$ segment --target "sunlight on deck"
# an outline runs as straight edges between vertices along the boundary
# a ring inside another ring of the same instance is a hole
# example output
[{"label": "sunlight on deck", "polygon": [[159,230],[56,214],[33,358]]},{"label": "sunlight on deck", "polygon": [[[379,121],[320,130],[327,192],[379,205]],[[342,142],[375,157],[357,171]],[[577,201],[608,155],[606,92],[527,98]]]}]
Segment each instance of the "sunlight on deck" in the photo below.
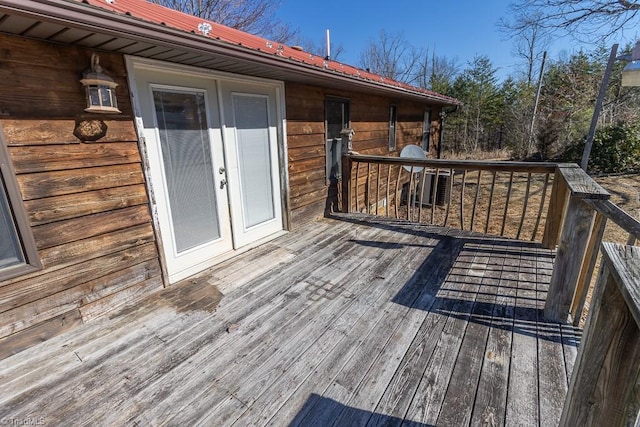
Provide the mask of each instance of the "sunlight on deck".
[{"label": "sunlight on deck", "polygon": [[141,303],[50,340],[0,362],[0,419],[42,418],[47,425],[76,424],[119,425],[176,425],[184,422],[211,425],[412,425],[557,425],[579,339],[579,330],[543,320],[542,310],[553,264],[553,253],[533,243],[361,215],[344,215],[312,223],[214,268],[206,274],[167,289]]}]

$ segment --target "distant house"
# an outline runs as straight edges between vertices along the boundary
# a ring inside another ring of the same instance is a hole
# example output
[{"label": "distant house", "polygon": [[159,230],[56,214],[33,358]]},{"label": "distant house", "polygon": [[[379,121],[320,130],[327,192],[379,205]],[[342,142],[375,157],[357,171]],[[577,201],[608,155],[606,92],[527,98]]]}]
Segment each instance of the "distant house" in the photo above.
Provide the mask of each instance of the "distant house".
[{"label": "distant house", "polygon": [[[184,279],[325,213],[331,204],[331,180],[339,178],[340,158],[349,128],[354,131],[352,149],[363,154],[396,155],[407,144],[421,145],[431,158],[436,156],[442,108],[458,104],[455,99],[393,81],[362,70],[140,0],[1,0],[0,5],[0,161],[0,339],[40,340],[86,321],[162,287]],[[119,114],[88,113],[83,76],[93,63],[114,81]]]}]

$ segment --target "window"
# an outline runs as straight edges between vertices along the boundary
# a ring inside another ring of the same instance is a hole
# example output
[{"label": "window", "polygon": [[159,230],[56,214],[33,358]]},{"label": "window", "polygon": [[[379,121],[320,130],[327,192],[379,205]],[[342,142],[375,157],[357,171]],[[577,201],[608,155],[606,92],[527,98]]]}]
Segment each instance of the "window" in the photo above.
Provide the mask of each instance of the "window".
[{"label": "window", "polygon": [[341,179],[342,152],[343,152],[341,132],[344,128],[349,128],[349,101],[340,99],[327,99],[325,103],[326,131],[326,171],[327,181]]},{"label": "window", "polygon": [[397,107],[393,104],[390,108],[389,131],[389,151],[396,151],[396,138],[397,116]]},{"label": "window", "polygon": [[41,267],[33,238],[12,167],[10,163],[9,153],[0,131],[0,280],[24,274]]},{"label": "window", "polygon": [[425,152],[429,152],[430,145],[431,125],[431,110],[427,109],[424,112],[423,132],[422,139],[422,148]]}]

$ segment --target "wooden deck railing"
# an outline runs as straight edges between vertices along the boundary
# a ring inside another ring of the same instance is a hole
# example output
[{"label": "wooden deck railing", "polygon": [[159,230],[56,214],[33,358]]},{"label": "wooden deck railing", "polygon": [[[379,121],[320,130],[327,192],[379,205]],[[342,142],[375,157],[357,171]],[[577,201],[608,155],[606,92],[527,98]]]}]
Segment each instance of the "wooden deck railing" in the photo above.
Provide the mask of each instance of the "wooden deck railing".
[{"label": "wooden deck railing", "polygon": [[[545,318],[563,323],[572,320],[577,325],[581,318],[598,258],[598,249],[602,247],[602,261],[593,293],[587,323],[563,409],[560,425],[640,425],[640,247],[633,246],[640,238],[640,223],[609,200],[610,195],[575,164],[428,160],[415,160],[347,154],[343,157],[342,210],[403,218],[412,221],[537,241],[547,248],[558,248],[544,310]],[[607,221],[612,221],[629,234],[627,246],[601,243]],[[424,200],[423,188],[428,175],[418,170],[427,171],[433,177],[444,176],[448,178],[434,180],[428,200]],[[447,184],[445,200],[438,200],[438,185]]]},{"label": "wooden deck railing", "polygon": [[[558,248],[544,311],[545,318],[565,323],[572,319],[577,325],[583,312],[607,220],[613,221],[629,233],[629,244],[633,244],[640,236],[640,223],[607,199],[611,196],[575,164],[438,160],[417,160],[402,158],[347,154],[343,157],[342,210],[348,212],[362,212],[405,219],[411,221],[539,242],[546,248]],[[421,189],[428,185],[427,179],[434,179],[428,201]]]},{"label": "wooden deck railing", "polygon": [[[560,182],[566,183],[566,190],[568,197],[562,220],[555,263],[545,306],[545,317],[551,320],[565,322],[571,319],[576,326],[580,323],[596,266],[599,248],[601,244],[607,222],[611,221],[628,233],[627,245],[634,245],[640,235],[640,222],[632,217],[609,200],[609,194],[594,182],[585,172],[578,168],[573,168]],[[558,168],[566,173],[568,169]]]},{"label": "wooden deck railing", "polygon": [[[344,155],[342,198],[343,210],[351,212],[364,212],[375,215],[383,215],[418,222],[535,241],[553,240],[560,229],[544,230],[549,202],[549,192],[552,188],[557,163],[496,162],[433,160],[413,160],[395,157]],[[431,191],[427,198],[423,190],[426,186]]]},{"label": "wooden deck railing", "polygon": [[[640,247],[634,246],[640,237],[640,223],[609,200],[610,195],[575,164],[427,160],[416,160],[348,154],[343,157],[342,208],[348,212],[362,212],[504,236],[538,241],[545,248],[558,248],[544,310],[545,318],[563,323],[572,320],[577,325],[581,318],[598,259],[598,249],[602,247],[602,261],[593,293],[587,323],[564,405],[560,425],[640,425]],[[607,221],[612,221],[629,234],[627,246],[601,243]],[[421,169],[436,177],[445,172],[446,179],[434,179],[429,200],[424,200],[423,188],[428,177],[426,173],[413,173]],[[438,185],[447,184],[445,200],[438,200]]]},{"label": "wooden deck railing", "polygon": [[597,426],[637,426],[640,420],[640,247],[602,243],[603,261],[597,281],[585,330],[575,364],[564,405],[560,425],[566,426],[592,425]]}]

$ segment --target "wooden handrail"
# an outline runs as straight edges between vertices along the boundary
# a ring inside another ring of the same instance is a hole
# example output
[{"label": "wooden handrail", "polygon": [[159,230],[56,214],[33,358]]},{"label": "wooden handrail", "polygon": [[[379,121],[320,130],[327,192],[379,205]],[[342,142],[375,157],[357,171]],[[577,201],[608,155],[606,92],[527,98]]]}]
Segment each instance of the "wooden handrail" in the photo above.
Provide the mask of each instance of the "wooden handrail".
[{"label": "wooden handrail", "polygon": [[[544,226],[542,246],[558,249],[544,310],[545,318],[566,323],[572,314],[576,323],[580,318],[596,263],[598,248],[602,246],[603,260],[591,305],[585,336],[582,341],[562,415],[561,425],[617,425],[638,423],[640,409],[640,247],[601,243],[606,223],[611,220],[629,233],[630,244],[640,238],[640,222],[611,202],[609,194],[580,168],[571,164],[442,160],[423,160],[351,154],[344,157],[345,176],[350,177],[352,165],[356,163],[356,180],[343,183],[347,197],[344,209],[360,208],[358,187],[364,185],[366,212],[377,213],[380,194],[386,194],[385,204],[393,197],[395,216],[399,216],[401,185],[408,186],[406,219],[426,221],[422,214],[423,192],[418,198],[413,187],[414,181],[425,183],[425,176],[415,179],[412,173],[402,171],[405,165],[412,171],[417,168],[429,168],[437,178],[441,172],[449,173],[451,189],[458,173],[459,209],[452,209],[449,202],[440,212],[445,221],[439,225],[475,228],[475,220],[485,218],[484,233],[492,232],[489,225],[492,214],[502,216],[502,235],[510,212],[520,219],[515,237],[520,237],[529,204],[533,205],[538,214],[533,233],[534,238],[539,227]],[[479,209],[482,171],[490,171],[490,190],[486,214]],[[516,206],[512,196],[516,178],[526,174],[525,203]],[[502,205],[496,207],[494,199],[498,173],[508,189]],[[531,187],[531,174],[544,174],[544,186],[534,191]],[[476,185],[472,195],[467,194],[467,204],[473,203],[471,217],[464,221],[470,209],[465,210],[465,186],[471,187]],[[377,180],[370,180],[371,164],[386,164],[387,168],[377,167]],[[437,195],[433,193],[429,212],[433,225]],[[359,176],[360,163],[367,163],[367,177]],[[540,206],[527,197],[537,190]],[[370,199],[371,185],[375,185],[376,200],[372,204]],[[539,224],[547,200],[548,204],[544,225]],[[551,196],[547,199],[546,194],[552,172]],[[420,201],[420,208],[411,210],[412,200]],[[436,177],[432,190],[442,185]],[[476,180],[467,175],[478,173]],[[382,169],[386,169],[386,177],[381,177]],[[458,223],[454,218],[457,212],[460,216]]]},{"label": "wooden handrail", "polygon": [[573,371],[560,422],[560,426],[593,425],[638,425],[640,413],[640,377],[640,247],[616,245],[611,243],[602,243],[603,260],[601,270],[595,289],[590,312]]},{"label": "wooden handrail", "polygon": [[614,222],[624,230],[636,239],[640,239],[640,222],[618,206],[609,200],[591,200],[587,199],[582,201],[589,205],[593,209],[605,216],[608,219]]},{"label": "wooden handrail", "polygon": [[571,167],[575,165],[569,164],[547,162],[525,162],[503,161],[452,160],[444,159],[413,159],[398,157],[379,156],[363,155],[350,153],[343,156],[350,158],[353,162],[370,163],[375,164],[379,163],[420,167],[447,169],[505,171],[541,173],[553,173],[558,166],[564,166]]},{"label": "wooden handrail", "polygon": [[567,185],[573,197],[588,199],[608,200],[611,195],[585,172],[575,164],[558,164],[558,169]]}]

